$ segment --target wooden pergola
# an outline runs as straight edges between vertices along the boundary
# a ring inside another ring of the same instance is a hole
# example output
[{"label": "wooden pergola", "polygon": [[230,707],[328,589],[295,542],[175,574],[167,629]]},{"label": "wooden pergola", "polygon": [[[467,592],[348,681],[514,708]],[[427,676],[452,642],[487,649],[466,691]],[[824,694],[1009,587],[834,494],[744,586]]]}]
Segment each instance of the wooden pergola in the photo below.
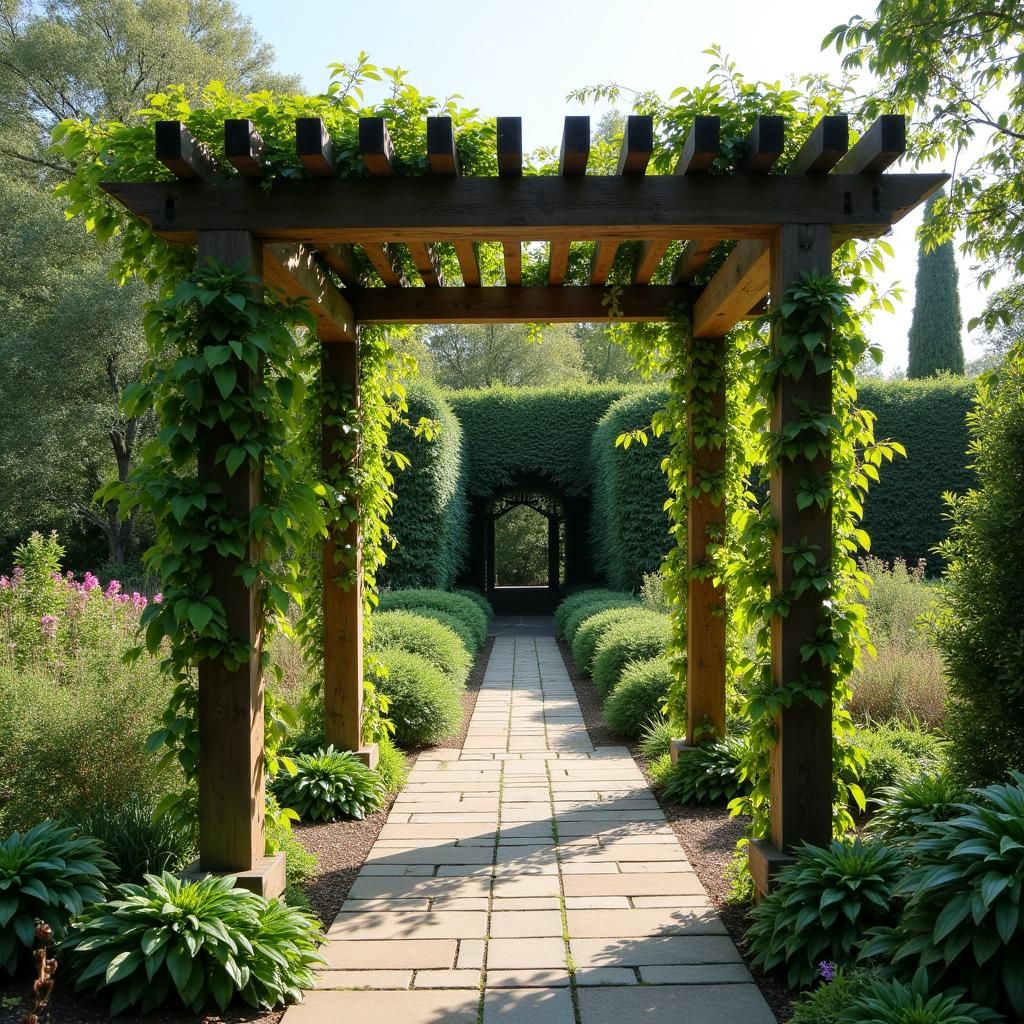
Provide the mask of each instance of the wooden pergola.
[{"label": "wooden pergola", "polygon": [[[105,183],[105,190],[168,242],[198,247],[199,260],[243,261],[271,287],[309,300],[318,325],[324,377],[357,392],[360,324],[658,321],[680,305],[690,311],[694,338],[719,338],[806,272],[828,273],[838,243],[880,236],[945,182],[945,175],[884,173],[906,148],[903,117],[885,115],[850,148],[846,116],[824,116],[784,173],[769,173],[784,151],[785,127],[782,117],[759,117],[750,133],[745,158],[731,175],[708,174],[720,148],[718,118],[697,117],[672,174],[647,175],[655,135],[650,117],[629,117],[616,175],[587,175],[590,118],[566,117],[558,176],[524,176],[521,119],[497,119],[497,177],[461,177],[451,119],[437,116],[427,121],[428,176],[394,175],[394,150],[383,118],[361,118],[358,142],[367,177],[338,177],[330,137],[319,118],[296,121],[296,146],[309,178],[264,183],[263,141],[246,119],[226,122],[223,157],[200,145],[180,121],[157,123],[156,155],[177,177],[173,182]],[[245,885],[269,894],[283,889],[283,859],[264,857],[263,685],[260,666],[262,612],[259,591],[244,585],[230,559],[213,557],[210,563],[232,632],[251,641],[249,663],[234,671],[214,661],[200,662],[200,858],[203,869],[238,874]],[[754,844],[750,862],[760,889],[797,842],[828,842],[832,815],[831,709],[805,702],[781,713],[772,765],[771,840]],[[323,608],[326,738],[340,748],[361,750],[362,593],[334,584],[334,545],[359,545],[356,525],[325,544]],[[722,736],[725,728],[725,594],[711,580],[693,578],[687,604],[688,743],[709,724]],[[831,510],[797,505],[798,481],[829,469],[821,460],[784,462],[769,481],[776,533],[776,587],[788,587],[786,547],[806,540],[832,551]],[[778,684],[807,672],[799,651],[829,615],[813,591],[772,623],[772,668]],[[798,416],[798,407],[830,405],[832,376],[808,373],[779,383],[773,429]],[[688,557],[690,566],[703,562],[708,537],[724,526],[725,507],[698,496],[689,500]],[[244,515],[261,493],[258,472],[229,474],[200,452],[200,474],[223,487],[233,508]],[[522,252],[525,243],[550,244],[547,286],[522,287]],[[483,287],[477,249],[483,241],[502,244],[505,286]],[[565,286],[571,244],[594,243],[588,285]],[[640,242],[630,281],[609,294],[608,277],[619,245]],[[719,242],[737,243],[703,289],[691,283]],[[435,246],[453,242],[462,280],[444,280]],[[695,472],[723,469],[724,449],[695,449]],[[673,241],[684,243],[664,285],[650,284]],[[385,286],[367,287],[355,250],[361,249]],[[420,281],[407,281],[398,252],[407,246]],[[726,396],[720,394],[711,415],[722,416]]]}]

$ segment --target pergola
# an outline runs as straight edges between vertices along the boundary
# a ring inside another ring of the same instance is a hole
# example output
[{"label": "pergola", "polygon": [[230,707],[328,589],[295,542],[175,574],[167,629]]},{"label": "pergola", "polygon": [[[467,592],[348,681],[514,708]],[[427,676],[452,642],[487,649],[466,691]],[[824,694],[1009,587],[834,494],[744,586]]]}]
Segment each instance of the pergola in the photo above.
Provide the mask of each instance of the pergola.
[{"label": "pergola", "polygon": [[[655,142],[651,117],[629,117],[616,175],[588,175],[589,117],[566,117],[557,176],[524,176],[521,119],[497,119],[497,177],[461,177],[451,118],[427,119],[428,176],[395,176],[393,147],[383,118],[361,118],[358,144],[367,177],[337,177],[330,136],[318,117],[296,121],[296,146],[309,178],[264,183],[263,141],[247,119],[225,122],[223,159],[207,151],[178,120],[156,124],[156,155],[177,181],[104,184],[104,189],[166,241],[198,248],[199,258],[246,264],[271,287],[308,299],[318,325],[324,377],[357,393],[360,324],[658,321],[680,306],[690,311],[693,338],[720,338],[807,272],[828,274],[837,244],[880,236],[946,181],[946,175],[884,173],[905,152],[904,118],[886,114],[850,148],[846,116],[825,116],[783,173],[769,173],[784,151],[785,127],[782,117],[760,116],[749,135],[745,158],[731,175],[708,174],[720,148],[718,118],[696,117],[673,174],[646,175]],[[268,894],[283,889],[283,858],[264,856],[264,702],[260,655],[263,618],[259,590],[245,586],[230,559],[213,556],[211,566],[232,633],[250,640],[250,661],[236,670],[209,659],[199,664],[200,794],[200,862],[203,869],[238,874],[243,884]],[[772,763],[771,838],[752,845],[751,868],[761,890],[797,842],[827,843],[833,815],[831,709],[804,700],[780,714]],[[345,589],[334,583],[335,545],[359,545],[356,524],[326,542],[323,603],[326,739],[373,759],[361,743],[362,651],[360,587]],[[725,734],[725,593],[712,580],[691,575],[687,606],[687,738],[691,745],[708,725]],[[770,480],[775,536],[775,587],[786,589],[791,571],[782,551],[806,540],[832,551],[831,509],[797,506],[799,480],[829,470],[828,459],[783,461]],[[829,619],[813,589],[772,622],[772,674],[778,685],[806,670],[799,649]],[[779,379],[773,431],[799,417],[798,408],[830,406],[832,377],[809,370],[800,377]],[[200,474],[223,488],[232,508],[244,516],[261,493],[258,470],[229,474],[209,453],[200,453]],[[709,537],[722,532],[726,509],[704,495],[688,501],[688,565],[702,563]],[[521,286],[523,243],[550,243],[547,286]],[[504,287],[482,287],[477,245],[500,242],[504,257]],[[594,243],[588,285],[565,286],[571,244]],[[640,243],[630,282],[611,290],[606,283],[618,248],[624,242]],[[720,241],[737,244],[703,289],[691,283]],[[695,447],[692,474],[723,469],[725,450]],[[434,246],[454,243],[462,281],[444,280]],[[650,284],[672,242],[685,243],[665,285]],[[385,287],[366,287],[355,249],[361,248]],[[407,246],[423,287],[407,280],[397,253]],[[709,414],[723,416],[724,392]],[[828,668],[817,670],[828,686]]]}]

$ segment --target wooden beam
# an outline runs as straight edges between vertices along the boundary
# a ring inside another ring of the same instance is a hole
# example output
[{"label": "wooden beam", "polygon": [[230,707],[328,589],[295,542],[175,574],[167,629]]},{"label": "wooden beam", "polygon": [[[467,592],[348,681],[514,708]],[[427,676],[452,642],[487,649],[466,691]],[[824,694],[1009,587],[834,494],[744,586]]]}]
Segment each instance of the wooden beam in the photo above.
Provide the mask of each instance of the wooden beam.
[{"label": "wooden beam", "polygon": [[720,153],[720,119],[716,116],[697,115],[684,143],[682,154],[674,172],[678,174],[702,174],[707,172]]},{"label": "wooden beam", "polygon": [[[653,118],[648,115],[630,115],[627,120],[618,162],[617,174],[627,176],[641,176],[645,174],[653,151]],[[606,283],[618,249],[618,243],[614,241],[596,241],[591,264],[590,281],[591,285],[601,285]]]},{"label": "wooden beam", "polygon": [[408,287],[408,283],[403,266],[396,247],[385,241],[375,243],[364,243],[363,250],[386,287],[391,288]]},{"label": "wooden beam", "polygon": [[395,152],[385,121],[382,117],[360,117],[358,125],[358,143],[360,155],[364,165],[372,176],[390,176],[393,172]]},{"label": "wooden beam", "polygon": [[671,284],[689,283],[693,278],[703,267],[718,243],[714,240],[704,239],[686,242],[673,270]]},{"label": "wooden beam", "polygon": [[787,169],[789,173],[799,174],[803,173],[812,174],[829,173],[849,151],[849,136],[848,117],[844,115],[826,115],[820,119],[812,132],[794,158]]},{"label": "wooden beam", "polygon": [[445,285],[440,259],[435,246],[424,242],[409,242],[409,249],[418,272],[425,286],[430,287],[437,287]]},{"label": "wooden beam", "polygon": [[300,243],[278,242],[264,246],[264,281],[289,298],[304,298],[308,300],[315,317],[319,339],[323,342],[355,342],[355,317],[347,300],[331,282],[312,251]]},{"label": "wooden beam", "polygon": [[785,119],[777,115],[763,115],[757,117],[747,139],[745,156],[737,163],[737,170],[744,173],[757,174],[766,174],[782,154],[785,140]]},{"label": "wooden beam", "polygon": [[664,320],[673,306],[689,305],[695,292],[688,287],[653,286],[627,286],[616,290],[616,302],[612,303],[612,292],[606,288],[590,286],[572,286],[553,288],[542,286],[509,288],[501,287],[390,290],[381,288],[345,289],[359,324],[533,323],[634,322]]},{"label": "wooden beam", "polygon": [[347,244],[339,244],[337,245],[328,245],[319,250],[323,260],[337,275],[346,285],[360,285],[361,269],[352,246]]},{"label": "wooden beam", "polygon": [[427,153],[432,175],[454,177],[460,173],[454,135],[453,122],[451,116],[428,116],[426,121]]},{"label": "wooden beam", "polygon": [[746,316],[767,290],[770,261],[767,244],[759,241],[743,241],[738,244],[696,300],[693,307],[692,330],[694,337],[721,337]]},{"label": "wooden beam", "polygon": [[224,122],[224,150],[226,159],[246,178],[260,178],[264,175],[265,165],[264,157],[265,147],[264,141],[250,119],[229,119]]},{"label": "wooden beam", "polygon": [[187,180],[209,180],[217,175],[217,165],[213,156],[205,145],[195,138],[183,122],[176,120],[156,122],[154,135],[155,141],[155,157],[180,179]]},{"label": "wooden beam", "polygon": [[836,239],[877,237],[949,180],[944,174],[718,176],[690,174],[684,176],[648,175],[643,177],[591,176],[575,181],[555,176],[444,179],[431,176],[330,180],[319,182],[277,180],[268,194],[258,182],[234,181],[214,184],[189,182],[105,183],[103,189],[172,242],[194,243],[198,230],[250,229],[262,237],[303,241],[318,247],[339,242],[468,240],[539,241],[558,239],[644,240],[768,238],[783,220],[831,224]]},{"label": "wooden beam", "polygon": [[906,122],[903,115],[881,115],[860,138],[836,167],[836,174],[880,174],[903,156],[906,150]]},{"label": "wooden beam", "polygon": [[496,141],[498,165],[498,172],[500,177],[521,177],[523,164],[522,121],[521,117],[497,117],[496,122]]},{"label": "wooden beam", "polygon": [[559,174],[566,177],[580,176],[585,174],[590,152],[590,116],[573,115],[565,117],[559,157]]},{"label": "wooden beam", "polygon": [[[362,630],[361,549],[357,517],[343,530],[332,529],[323,550],[323,606],[325,741],[342,750],[360,751],[362,745],[361,716],[363,683]],[[321,345],[321,375],[326,385],[351,398],[358,407],[359,395],[358,345]],[[351,437],[344,435],[335,410],[325,407],[322,433],[322,461],[325,469],[339,462],[350,463],[358,460],[358,449]],[[343,499],[348,503],[358,503],[358,494],[346,494]]]},{"label": "wooden beam", "polygon": [[331,140],[322,119],[314,117],[296,118],[296,145],[297,153],[307,171],[314,177],[328,177],[334,174],[335,162]]}]

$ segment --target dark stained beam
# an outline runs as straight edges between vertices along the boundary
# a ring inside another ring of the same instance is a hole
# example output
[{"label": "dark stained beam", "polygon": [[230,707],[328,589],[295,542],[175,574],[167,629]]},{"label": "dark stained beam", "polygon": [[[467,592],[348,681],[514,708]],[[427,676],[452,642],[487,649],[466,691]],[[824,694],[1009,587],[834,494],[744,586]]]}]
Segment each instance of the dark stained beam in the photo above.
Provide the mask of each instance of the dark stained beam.
[{"label": "dark stained beam", "polygon": [[408,287],[408,282],[396,247],[387,242],[363,243],[363,248],[365,253],[386,287],[391,288]]},{"label": "dark stained beam", "polygon": [[801,173],[814,174],[827,173],[833,169],[847,153],[849,149],[849,136],[848,117],[844,115],[826,115],[821,118],[787,169],[789,173]]},{"label": "dark stained beam", "polygon": [[235,181],[213,184],[189,182],[105,183],[102,188],[170,241],[194,243],[199,230],[251,230],[262,237],[305,241],[318,247],[339,242],[467,240],[511,242],[560,239],[643,240],[768,238],[781,222],[829,223],[836,239],[877,237],[949,180],[944,174],[834,175],[647,176],[636,178],[591,176],[575,181],[553,176],[442,179],[431,176],[332,180],[317,183],[277,180],[268,194],[257,182]]},{"label": "dark stained beam", "polygon": [[757,117],[747,139],[745,157],[737,164],[737,170],[744,173],[757,174],[766,174],[782,154],[785,140],[785,119],[777,115],[764,115]]},{"label": "dark stained beam", "polygon": [[705,264],[718,243],[714,240],[708,239],[700,239],[686,242],[673,270],[671,284],[688,283]]},{"label": "dark stained beam", "polygon": [[393,174],[394,148],[383,117],[360,117],[358,127],[358,143],[360,155],[365,166],[372,176],[388,176]]},{"label": "dark stained beam", "polygon": [[767,291],[770,271],[769,247],[765,241],[740,241],[724,263],[694,302],[692,320],[692,333],[694,337],[717,338],[723,336],[741,320],[746,318]]},{"label": "dark stained beam", "polygon": [[297,153],[306,169],[313,177],[329,177],[334,173],[335,162],[331,140],[322,119],[313,117],[296,118],[296,145]]},{"label": "dark stained beam", "polygon": [[906,121],[902,115],[881,115],[861,137],[838,164],[835,172],[839,174],[876,174],[884,171],[903,156],[906,150]]},{"label": "dark stained beam", "polygon": [[590,116],[571,115],[565,117],[559,157],[559,174],[567,177],[585,175],[590,151]]},{"label": "dark stained beam", "polygon": [[263,255],[263,280],[289,298],[304,298],[308,300],[316,320],[319,339],[323,342],[353,342],[356,337],[355,317],[348,301],[333,284],[311,250],[299,243],[281,242],[265,245]]},{"label": "dark stained beam", "polygon": [[358,285],[360,281],[361,268],[351,245],[345,244],[329,245],[320,250],[321,258],[337,275],[346,285]]},{"label": "dark stained beam", "polygon": [[[458,177],[460,170],[457,155],[452,117],[447,116],[427,117],[427,143],[428,159],[432,174],[438,177]],[[470,241],[460,240],[454,243],[464,285],[472,287],[480,286],[481,280],[478,244]]]},{"label": "dark stained beam", "polygon": [[264,157],[265,146],[263,140],[250,119],[227,119],[224,124],[224,152],[227,159],[244,178],[262,178],[265,166]]},{"label": "dark stained beam", "polygon": [[187,180],[210,180],[218,174],[216,161],[206,146],[194,137],[184,123],[178,120],[157,121],[155,128],[155,157],[180,179]]},{"label": "dark stained beam", "polygon": [[496,141],[498,164],[498,172],[500,177],[518,177],[522,175],[523,156],[522,133],[522,119],[518,117],[497,117],[496,122]]},{"label": "dark stained beam", "polygon": [[616,303],[609,302],[609,289],[591,286],[552,288],[541,286],[510,288],[500,287],[428,289],[416,288],[397,290],[370,288],[345,290],[360,324],[503,323],[559,323],[656,321],[665,319],[671,307],[688,304],[695,294],[692,288],[665,286],[627,286],[617,291]]},{"label": "dark stained beam", "polygon": [[674,173],[679,174],[699,174],[706,173],[720,153],[720,119],[716,116],[699,115],[695,118],[684,144],[682,153]]}]

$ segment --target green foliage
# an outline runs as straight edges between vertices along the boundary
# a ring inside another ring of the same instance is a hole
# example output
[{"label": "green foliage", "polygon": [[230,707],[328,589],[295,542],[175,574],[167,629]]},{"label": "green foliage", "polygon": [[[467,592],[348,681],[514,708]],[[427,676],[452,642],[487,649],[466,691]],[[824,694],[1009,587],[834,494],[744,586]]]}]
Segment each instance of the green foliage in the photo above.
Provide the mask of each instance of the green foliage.
[{"label": "green foliage", "polygon": [[893,964],[896,970],[909,975],[923,968],[934,991],[961,985],[976,1002],[1021,1017],[1024,1013],[1024,929],[1020,915],[1024,887],[1024,774],[1013,773],[1013,782],[973,790],[973,803],[961,805],[961,814],[929,826],[907,844],[907,855],[914,867],[901,881],[896,892],[906,899],[906,907],[896,926],[878,928],[860,955]]},{"label": "green foliage", "polygon": [[664,794],[666,798],[681,804],[705,804],[732,800],[748,792],[750,787],[740,776],[739,767],[744,751],[744,741],[740,738],[730,736],[723,740],[701,744],[693,749],[680,752],[675,765],[665,780]]},{"label": "green foliage", "polygon": [[14,832],[0,843],[0,971],[12,975],[34,945],[37,919],[45,922],[52,928],[56,941],[62,939],[70,919],[82,913],[86,906],[102,899],[106,888],[104,876],[114,868],[97,841],[47,819],[25,833]]},{"label": "green foliage", "polygon": [[639,661],[628,664],[619,681],[605,701],[604,712],[607,722],[614,732],[623,737],[634,740],[640,737],[646,723],[659,718],[669,689],[674,680],[673,666],[667,658],[657,657],[644,661]]},{"label": "green foliage", "polygon": [[[463,473],[462,429],[449,404],[435,386],[418,381],[409,386],[407,397],[407,421],[398,421],[392,431],[388,443],[410,463],[394,480],[395,504],[390,528],[397,546],[390,552],[381,577],[382,584],[395,589],[417,587],[449,588],[454,584],[465,558],[468,539],[468,514]],[[430,431],[416,431],[410,425],[431,422]]]},{"label": "green foliage", "polygon": [[863,968],[847,968],[837,965],[832,980],[824,982],[795,1002],[789,1024],[838,1024],[840,1015],[850,1003],[870,986],[879,982],[877,972]]},{"label": "green foliage", "polygon": [[863,756],[863,764],[856,775],[851,772],[850,781],[858,781],[863,792],[869,798],[878,795],[883,789],[907,782],[922,770],[934,768],[941,758],[944,746],[936,735],[894,722],[887,724],[857,729],[853,741]]},{"label": "green foliage", "polygon": [[787,983],[791,988],[806,987],[816,978],[821,960],[848,965],[858,944],[872,926],[889,921],[898,906],[894,892],[907,867],[900,854],[879,843],[866,843],[857,838],[850,843],[837,841],[825,848],[803,845],[796,853],[796,862],[780,871],[774,890],[750,912],[754,922],[746,934],[753,965],[766,972],[785,969]]},{"label": "green foliage", "polygon": [[64,947],[70,954],[77,987],[110,997],[112,1017],[131,1009],[150,1013],[174,999],[195,1014],[214,1007],[223,1012],[237,995],[252,1007],[270,1009],[301,1000],[303,990],[315,985],[315,966],[323,961],[315,949],[324,936],[315,917],[279,902],[234,887],[235,878],[211,877],[187,883],[167,873],[148,876],[143,886],[119,886],[117,899],[90,907],[76,921]]},{"label": "green foliage", "polygon": [[951,533],[941,551],[950,563],[944,582],[936,638],[950,678],[950,710],[947,727],[951,739],[950,764],[967,783],[982,784],[1003,778],[1007,769],[1024,770],[1024,630],[1020,609],[1024,608],[1024,396],[1024,345],[1018,345],[1007,357],[1001,369],[979,381],[976,404],[970,416],[971,445],[969,453],[978,478],[978,489],[948,499]]},{"label": "green foliage", "polygon": [[472,663],[470,655],[459,636],[448,626],[417,613],[396,610],[376,613],[372,618],[372,636],[370,647],[375,651],[387,648],[399,649],[421,656],[443,672],[458,685],[462,686],[467,680]]},{"label": "green foliage", "polygon": [[386,790],[379,774],[367,766],[354,754],[348,751],[337,751],[330,745],[313,753],[299,755],[293,758],[294,771],[282,772],[273,781],[273,793],[282,806],[292,808],[304,821],[333,821],[343,816],[360,820],[367,814],[376,811],[382,804]]},{"label": "green foliage", "polygon": [[455,593],[471,600],[483,611],[489,623],[493,615],[493,610],[490,604],[484,595],[478,591],[470,588],[463,588],[455,590]]},{"label": "green foliage", "polygon": [[286,887],[285,898],[289,904],[303,908],[308,907],[308,901],[302,887],[317,874],[318,855],[306,850],[291,827],[291,820],[282,817],[279,805],[270,793],[267,800],[267,813],[265,819],[266,847],[268,853],[284,852],[286,860]]},{"label": "green foliage", "polygon": [[598,643],[610,627],[618,622],[634,620],[638,616],[645,619],[646,613],[633,599],[624,596],[620,599],[601,600],[589,605],[580,606],[567,623],[567,633],[572,633],[571,648],[574,660],[581,675],[590,675]]},{"label": "green foliage", "polygon": [[105,874],[109,883],[140,883],[146,874],[178,871],[187,865],[195,853],[196,837],[192,829],[183,828],[170,815],[156,816],[154,802],[133,794],[123,803],[105,804],[75,816],[73,825],[80,834],[94,837],[106,851],[115,866]]},{"label": "green foliage", "polygon": [[554,617],[559,635],[571,642],[571,637],[566,634],[565,625],[567,620],[578,608],[595,600],[604,598],[617,599],[624,596],[614,591],[603,589],[585,589],[576,591],[559,603],[554,612]]},{"label": "green foliage", "polygon": [[657,410],[663,408],[668,398],[667,390],[656,388],[625,396],[611,405],[593,432],[591,454],[594,476],[590,531],[596,569],[618,590],[632,591],[639,588],[645,575],[659,567],[671,544],[665,516],[666,484],[661,464],[668,452],[668,438],[663,436],[630,446],[616,445],[616,439],[624,433],[646,425]]},{"label": "green foliage", "polygon": [[382,781],[386,793],[395,793],[404,787],[409,775],[409,769],[406,757],[395,745],[389,736],[383,736],[379,742],[378,747],[379,759],[376,770]]},{"label": "green foliage", "polygon": [[421,614],[429,610],[440,611],[453,616],[464,622],[473,635],[473,651],[483,645],[487,635],[488,617],[474,600],[461,594],[429,589],[408,589],[381,594],[379,602],[380,611],[405,610]]},{"label": "green foliage", "polygon": [[496,586],[547,586],[549,571],[549,520],[530,505],[521,504],[508,510],[494,521],[494,561]]},{"label": "green foliage", "polygon": [[414,612],[418,616],[431,620],[446,627],[456,634],[467,652],[471,655],[478,649],[477,633],[462,617],[427,606],[417,606]]},{"label": "green foliage", "polygon": [[944,560],[932,549],[948,536],[943,495],[946,491],[961,493],[974,485],[975,476],[967,466],[968,418],[977,382],[957,377],[940,377],[923,380],[898,381],[864,380],[858,384],[861,405],[875,415],[875,436],[898,441],[906,450],[908,456],[884,467],[865,504],[863,527],[870,536],[872,555],[889,562],[901,557],[913,566],[919,558],[927,558],[930,573],[940,570]]},{"label": "green foliage", "polygon": [[668,616],[646,611],[614,624],[603,634],[597,645],[593,661],[593,678],[595,687],[602,699],[606,699],[619,682],[625,670],[630,663],[658,657],[665,654],[671,637],[671,624]]},{"label": "green foliage", "polygon": [[671,740],[676,738],[675,730],[671,722],[660,715],[653,716],[644,724],[638,746],[640,754],[644,757],[653,760],[669,754]]},{"label": "green foliage", "polygon": [[395,740],[402,747],[421,747],[437,741],[457,730],[462,718],[461,688],[423,657],[403,651],[386,649],[379,652],[379,661],[384,672],[375,679],[376,686],[391,699],[391,717],[395,726]]},{"label": "green foliage", "polygon": [[[962,320],[959,297],[959,280],[953,243],[951,239],[933,247],[924,241],[920,247],[915,288],[915,301],[909,337],[909,357],[907,374],[910,379],[925,378],[942,373],[964,376],[964,356],[961,338]],[[930,220],[940,193],[929,198],[925,208],[925,221]]]},{"label": "green foliage", "polygon": [[877,809],[867,824],[865,831],[891,846],[916,839],[933,823],[946,821],[959,815],[968,796],[961,784],[948,771],[934,770],[921,772],[897,785],[879,789],[874,796]]},{"label": "green foliage", "polygon": [[836,1018],[839,1024],[943,1024],[1000,1024],[1005,1018],[991,1010],[962,1000],[960,990],[934,992],[929,989],[926,976],[918,974],[908,985],[895,980],[871,982],[865,985]]}]

